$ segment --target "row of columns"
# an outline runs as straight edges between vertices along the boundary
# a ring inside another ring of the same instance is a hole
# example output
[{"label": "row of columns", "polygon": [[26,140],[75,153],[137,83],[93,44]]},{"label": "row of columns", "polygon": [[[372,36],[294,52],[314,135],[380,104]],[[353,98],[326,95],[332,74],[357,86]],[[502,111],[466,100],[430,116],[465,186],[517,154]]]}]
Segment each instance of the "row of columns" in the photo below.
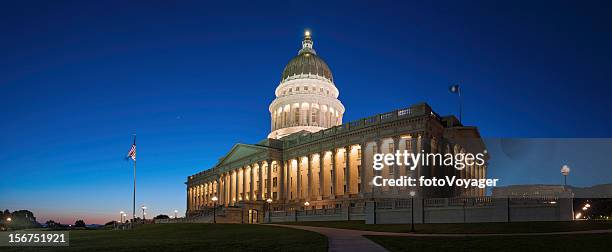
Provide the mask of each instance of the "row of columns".
[{"label": "row of columns", "polygon": [[[342,124],[342,114],[328,105],[323,105],[315,103],[308,103],[305,107],[301,104],[296,106],[292,104],[290,105],[281,105],[284,106],[289,106],[289,108],[276,109],[276,110],[272,112],[272,131],[283,128],[295,126],[318,126],[327,128]],[[327,109],[322,109],[323,106]]]},{"label": "row of columns", "polygon": [[[388,188],[374,187],[370,184],[373,176],[382,176],[386,178],[398,178],[402,176],[418,177],[423,176],[428,177],[446,175],[447,171],[441,170],[437,167],[419,167],[411,171],[407,165],[396,165],[378,170],[372,169],[373,153],[393,153],[398,150],[406,150],[413,153],[423,152],[458,153],[466,150],[446,147],[446,151],[438,147],[436,140],[415,135],[413,136],[399,136],[369,141],[293,158],[285,161],[269,160],[263,161],[228,172],[222,173],[218,179],[188,188],[188,209],[199,209],[205,206],[212,206],[212,196],[218,196],[218,204],[233,205],[237,202],[243,200],[249,201],[271,199],[275,202],[284,203],[333,199],[339,196],[346,197],[362,197],[367,193],[374,194],[378,192],[390,190],[395,193],[409,188],[403,187],[396,187]],[[473,165],[461,170],[454,170],[455,175],[461,178],[486,178],[486,167]],[[461,191],[459,196],[479,196],[485,192],[482,190],[472,189],[468,191]],[[259,184],[256,185],[254,176],[256,171]],[[277,186],[273,188],[273,178],[277,179]],[[267,179],[263,179],[264,166]],[[278,193],[273,198],[273,192]],[[266,183],[266,190],[262,189]],[[276,171],[272,172],[275,165]]]}]

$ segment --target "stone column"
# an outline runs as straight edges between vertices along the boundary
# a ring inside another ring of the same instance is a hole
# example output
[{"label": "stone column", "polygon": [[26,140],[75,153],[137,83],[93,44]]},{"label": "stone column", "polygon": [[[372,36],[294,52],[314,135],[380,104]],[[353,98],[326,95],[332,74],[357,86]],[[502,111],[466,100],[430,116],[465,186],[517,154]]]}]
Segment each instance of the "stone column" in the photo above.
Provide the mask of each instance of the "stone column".
[{"label": "stone column", "polygon": [[222,194],[223,188],[222,179],[222,175],[221,173],[217,179],[217,191],[216,195],[218,199],[218,204],[221,204],[223,199],[223,192]]},{"label": "stone column", "polygon": [[208,188],[208,184],[206,183],[204,183],[203,186],[204,190],[203,193],[203,205],[206,206],[207,206],[208,200],[208,196],[207,192]]},{"label": "stone column", "polygon": [[365,155],[367,147],[367,142],[363,142],[360,144],[360,148],[361,156],[360,155],[361,166],[359,171],[360,173],[359,175],[360,179],[360,196],[363,197],[363,193],[365,192],[366,180],[366,166]]},{"label": "stone column", "polygon": [[297,176],[296,181],[297,179],[296,183],[297,197],[296,196],[297,201],[300,201],[302,198],[302,157],[298,157],[297,159],[296,176]]},{"label": "stone column", "polygon": [[[400,136],[394,136],[393,139],[393,153],[399,151]],[[398,164],[394,162],[394,164],[392,168],[393,170],[393,178],[397,178],[400,177],[399,170],[399,166]],[[394,186],[392,190],[393,190],[393,193],[397,194],[399,189],[399,188]]]},{"label": "stone column", "polygon": [[324,183],[325,172],[326,172],[324,168],[324,161],[325,153],[324,151],[319,153],[319,197],[322,199],[324,196],[325,189],[326,187]]},{"label": "stone column", "polygon": [[307,194],[305,198],[308,200],[312,200],[312,168],[311,161],[312,163],[311,154],[308,154],[306,158],[307,160],[307,181]]},{"label": "stone column", "polygon": [[333,148],[331,154],[331,181],[332,193],[331,197],[334,198],[335,198],[337,188],[336,173],[337,172],[335,158],[337,149]]},{"label": "stone column", "polygon": [[267,165],[267,183],[266,194],[266,198],[265,200],[273,198],[272,197],[272,166],[273,168],[272,162],[274,162],[270,159],[268,159],[267,161],[266,159]]},{"label": "stone column", "polygon": [[225,205],[227,204],[227,173],[225,173],[222,175],[221,182],[221,194],[222,204]]},{"label": "stone column", "polygon": [[231,206],[233,197],[232,192],[232,173],[231,171],[227,173],[227,195],[226,204]]},{"label": "stone column", "polygon": [[[383,139],[378,139],[376,142],[376,153],[382,153],[382,147]],[[381,176],[382,172],[382,170],[375,170],[375,176]],[[375,192],[379,192],[380,194],[381,188],[379,187],[375,187],[373,184],[372,186],[376,189],[372,190]]]},{"label": "stone column", "polygon": [[249,201],[251,198],[251,197],[247,195],[247,183],[246,185],[247,177],[247,169],[246,167],[242,167],[241,171],[242,175],[242,190],[241,192],[243,200],[246,201],[248,197]]},{"label": "stone column", "polygon": [[222,189],[223,194],[222,195],[223,200],[223,204],[227,206],[228,202],[228,199],[227,199],[229,195],[228,192],[228,174],[227,172],[223,174]]},{"label": "stone column", "polygon": [[[393,151],[394,153],[398,151],[399,151],[400,139],[401,139],[400,136],[394,136],[393,139]],[[393,168],[394,170],[394,178],[398,178],[399,176],[399,165],[396,164],[395,163]]]},{"label": "stone column", "polygon": [[284,193],[285,195],[285,191],[284,184],[285,186],[284,179],[285,175],[284,173],[285,163],[284,161],[280,161],[279,164],[279,171],[278,169],[279,177],[279,181],[278,179],[279,185],[279,198],[278,200],[282,202],[285,198]]},{"label": "stone column", "polygon": [[260,200],[262,200],[263,188],[264,179],[263,178],[263,164],[262,160],[257,162],[258,166],[258,191],[257,195],[255,199]]},{"label": "stone column", "polygon": [[249,166],[249,198],[252,200],[254,200],[256,196],[255,197],[254,188],[254,168],[251,164],[251,166]]},{"label": "stone column", "polygon": [[308,108],[306,112],[307,114],[306,121],[306,125],[310,126],[311,122],[311,116],[312,104],[310,103],[308,103]]},{"label": "stone column", "polygon": [[[410,138],[411,146],[411,153],[413,153],[413,155],[418,153],[418,150],[417,139],[414,135]],[[412,178],[418,178],[418,172],[419,166],[418,163],[415,167],[415,170],[411,171],[410,172]]]},{"label": "stone column", "polygon": [[221,176],[217,179],[216,180],[216,191],[215,196],[217,196],[218,202],[216,203],[221,203],[219,202],[223,199],[221,199]]},{"label": "stone column", "polygon": [[352,146],[348,145],[346,146],[345,147],[345,174],[346,192],[345,196],[350,197],[351,191],[351,174],[350,159],[351,147]]},{"label": "stone column", "polygon": [[201,195],[201,185],[198,185],[197,188],[197,208],[200,209],[201,209],[201,202],[202,204]]},{"label": "stone column", "polygon": [[191,190],[189,186],[187,186],[186,195],[187,193],[187,211],[191,210],[190,209],[191,201]]},{"label": "stone column", "polygon": [[234,204],[235,206],[240,197],[239,190],[239,170],[237,169],[235,170],[234,171],[234,195],[235,199]]}]

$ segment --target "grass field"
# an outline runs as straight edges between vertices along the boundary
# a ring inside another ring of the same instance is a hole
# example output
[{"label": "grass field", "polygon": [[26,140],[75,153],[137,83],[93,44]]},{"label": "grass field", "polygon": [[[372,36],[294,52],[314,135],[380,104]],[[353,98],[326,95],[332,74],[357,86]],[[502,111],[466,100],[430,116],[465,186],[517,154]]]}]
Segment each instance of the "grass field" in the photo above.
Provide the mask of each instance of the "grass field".
[{"label": "grass field", "polygon": [[287,228],[258,225],[220,224],[159,224],[141,226],[132,231],[98,230],[88,230],[70,231],[70,246],[54,248],[48,247],[26,248],[2,248],[3,251],[130,251],[327,251],[327,238],[317,233]]},{"label": "grass field", "polygon": [[481,237],[403,237],[381,236],[365,236],[378,243],[390,251],[464,251],[476,252],[481,251],[485,252],[496,251],[536,251],[540,252],[545,251],[609,251],[612,246],[612,234],[582,234],[578,235],[551,235],[525,236]]},{"label": "grass field", "polygon": [[[594,230],[612,229],[612,221],[570,221],[566,222],[522,222],[500,223],[475,223],[443,224],[415,224],[416,233],[449,234],[465,233],[468,234],[505,233],[531,233]],[[366,225],[364,221],[333,221],[331,222],[290,222],[282,224],[315,226],[348,229],[389,232],[410,232],[410,224],[375,224]]]}]

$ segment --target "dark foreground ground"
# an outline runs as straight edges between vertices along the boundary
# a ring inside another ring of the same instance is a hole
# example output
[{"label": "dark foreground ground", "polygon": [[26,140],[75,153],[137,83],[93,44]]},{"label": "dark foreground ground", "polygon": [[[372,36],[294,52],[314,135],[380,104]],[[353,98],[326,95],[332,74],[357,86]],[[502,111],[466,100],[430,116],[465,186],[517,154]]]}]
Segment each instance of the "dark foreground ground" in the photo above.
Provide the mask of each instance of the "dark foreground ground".
[{"label": "dark foreground ground", "polygon": [[[511,233],[529,233],[562,232],[612,229],[612,221],[567,221],[563,222],[522,222],[500,223],[469,223],[439,224],[415,224],[416,233],[433,234],[483,234],[502,233],[506,234]],[[282,224],[315,226],[348,229],[387,232],[410,232],[411,227],[410,224],[384,224],[366,225],[364,221],[333,221],[329,222],[290,222]]]},{"label": "dark foreground ground", "polygon": [[612,234],[590,234],[568,235],[526,236],[506,236],[484,237],[409,237],[375,236],[366,236],[391,251],[471,251],[475,252],[480,251],[485,252],[496,251],[570,251],[574,252],[579,251],[583,252],[590,251],[609,251],[612,246]]},{"label": "dark foreground ground", "polygon": [[48,247],[22,248],[10,247],[1,247],[1,251],[133,251],[327,251],[327,238],[317,233],[287,228],[258,225],[223,224],[157,224],[141,226],[132,231],[98,230],[88,230],[70,231],[70,246],[53,248]]}]

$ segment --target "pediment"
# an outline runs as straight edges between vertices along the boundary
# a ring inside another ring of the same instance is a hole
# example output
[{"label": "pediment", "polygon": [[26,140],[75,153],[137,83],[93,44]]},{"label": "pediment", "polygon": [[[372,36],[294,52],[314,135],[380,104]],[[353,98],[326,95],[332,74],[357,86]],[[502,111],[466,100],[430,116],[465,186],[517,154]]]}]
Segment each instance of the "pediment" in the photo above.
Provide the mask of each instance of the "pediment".
[{"label": "pediment", "polygon": [[223,166],[242,159],[246,157],[259,154],[263,152],[267,152],[269,148],[262,146],[253,145],[245,144],[235,144],[232,148],[225,156],[221,158],[216,166]]}]

